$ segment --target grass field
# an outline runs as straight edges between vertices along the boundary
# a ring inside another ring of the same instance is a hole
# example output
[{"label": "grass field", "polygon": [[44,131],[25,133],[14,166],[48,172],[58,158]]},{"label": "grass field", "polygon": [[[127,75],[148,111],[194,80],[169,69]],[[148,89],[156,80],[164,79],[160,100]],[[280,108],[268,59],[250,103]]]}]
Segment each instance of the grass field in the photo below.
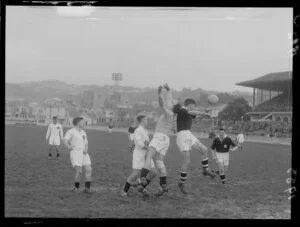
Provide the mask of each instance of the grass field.
[{"label": "grass field", "polygon": [[[93,170],[93,187],[95,191],[92,195],[83,193],[75,194],[70,191],[73,185],[73,177],[74,173],[70,163],[69,152],[61,145],[61,160],[47,160],[47,144],[45,140],[46,128],[35,126],[18,126],[6,125],[5,134],[5,217],[13,217],[104,218],[252,218],[265,219],[280,218],[289,219],[291,211],[290,201],[285,190],[291,186],[285,182],[289,176],[286,171],[291,167],[291,146],[257,143],[244,143],[244,151],[231,152],[231,161],[227,186],[221,185],[219,177],[212,180],[201,175],[200,155],[196,153],[192,154],[188,183],[189,195],[182,195],[177,187],[178,174],[181,158],[175,143],[175,136],[171,140],[171,146],[166,157],[166,164],[169,175],[168,182],[170,190],[168,194],[160,198],[151,198],[144,200],[134,189],[130,189],[130,198],[119,197],[127,176],[131,173],[131,153],[127,152],[128,140],[126,133],[114,132],[110,134],[104,131],[87,130],[89,142],[89,153],[91,157]],[[159,180],[155,179],[149,187],[149,192],[156,192]],[[203,139],[204,144],[209,145],[211,140]]]}]

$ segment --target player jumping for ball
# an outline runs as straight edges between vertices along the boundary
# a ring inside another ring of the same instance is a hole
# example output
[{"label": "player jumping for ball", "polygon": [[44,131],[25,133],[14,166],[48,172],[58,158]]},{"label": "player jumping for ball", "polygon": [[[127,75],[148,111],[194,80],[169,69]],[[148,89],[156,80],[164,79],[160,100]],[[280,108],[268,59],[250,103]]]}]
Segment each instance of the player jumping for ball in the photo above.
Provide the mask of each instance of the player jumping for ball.
[{"label": "player jumping for ball", "polygon": [[[163,112],[161,116],[158,119],[153,138],[150,143],[148,150],[145,164],[141,172],[141,184],[138,189],[141,190],[147,186],[148,184],[147,174],[149,173],[151,165],[151,160],[155,159],[156,170],[157,170],[160,176],[160,189],[156,196],[160,196],[168,191],[167,184],[167,173],[166,168],[164,162],[164,158],[168,150],[170,143],[169,135],[173,134],[172,133],[173,123],[174,114],[172,110],[174,106],[171,92],[169,87],[166,83],[164,86],[160,86],[158,90],[158,94],[159,104]],[[167,91],[167,96],[165,101],[162,94],[163,88]]]},{"label": "player jumping for ball", "polygon": [[[137,121],[139,125],[135,130],[134,133],[134,141],[135,147],[133,151],[133,156],[132,167],[133,171],[132,174],[128,177],[123,190],[122,195],[123,196],[128,196],[128,192],[131,186],[136,186],[140,183],[139,182],[138,180],[140,175],[141,170],[144,166],[147,151],[149,144],[149,134],[147,130],[146,131],[147,121],[146,115],[140,113],[137,117]],[[155,167],[153,160],[151,162],[151,170],[148,174],[147,179],[147,183],[148,185],[151,181],[151,180],[155,178],[156,174]],[[144,196],[149,196],[145,188],[142,192]]]},{"label": "player jumping for ball", "polygon": [[85,193],[92,193],[90,188],[91,184],[91,176],[92,172],[91,163],[90,157],[88,153],[88,141],[86,132],[83,130],[84,120],[82,117],[75,117],[72,122],[74,126],[72,129],[68,130],[65,136],[64,141],[65,146],[70,150],[70,156],[72,165],[75,169],[74,192],[78,192],[80,185],[80,176],[82,172],[82,167],[84,168],[85,174]]},{"label": "player jumping for ball", "polygon": [[46,135],[46,140],[49,141],[49,153],[48,158],[51,159],[52,155],[52,151],[53,147],[56,151],[57,153],[57,158],[61,157],[59,151],[60,141],[63,140],[63,130],[61,124],[58,123],[57,118],[55,115],[53,118],[53,123],[51,123],[48,127],[48,129]]},{"label": "player jumping for ball", "polygon": [[178,185],[182,193],[186,194],[188,193],[186,189],[185,185],[187,178],[188,172],[188,168],[190,161],[190,150],[195,150],[201,153],[203,172],[203,176],[209,176],[213,179],[216,175],[208,169],[208,148],[204,145],[191,133],[192,119],[198,117],[207,115],[195,110],[194,111],[196,104],[195,100],[191,99],[186,99],[184,102],[184,106],[182,107],[174,106],[174,112],[177,113],[177,137],[176,142],[179,149],[183,157],[183,162],[181,167],[180,178]]},{"label": "player jumping for ball", "polygon": [[219,169],[217,172],[220,176],[221,181],[224,185],[226,181],[226,175],[229,164],[229,151],[234,151],[238,149],[239,145],[240,144],[237,145],[232,141],[230,137],[227,136],[224,129],[220,128],[218,135],[213,141],[211,148],[213,159],[215,159],[218,165]]}]

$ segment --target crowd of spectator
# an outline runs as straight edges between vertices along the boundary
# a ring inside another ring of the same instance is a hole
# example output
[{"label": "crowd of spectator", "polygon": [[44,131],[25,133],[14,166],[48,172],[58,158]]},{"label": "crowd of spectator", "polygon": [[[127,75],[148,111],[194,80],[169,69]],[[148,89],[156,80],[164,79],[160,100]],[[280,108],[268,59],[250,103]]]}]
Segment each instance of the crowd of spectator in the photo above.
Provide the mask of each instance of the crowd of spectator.
[{"label": "crowd of spectator", "polygon": [[272,136],[281,137],[290,137],[292,133],[292,123],[288,122],[276,122],[272,121],[260,122],[244,121],[240,121],[228,127],[228,131],[232,132],[233,133],[241,132],[247,135],[252,135],[267,136],[274,137]]},{"label": "crowd of spectator", "polygon": [[280,95],[262,103],[260,105],[256,106],[255,111],[260,112],[270,112],[275,111],[279,112],[286,111],[292,111],[292,102],[291,97],[287,97],[287,94],[282,94]]}]

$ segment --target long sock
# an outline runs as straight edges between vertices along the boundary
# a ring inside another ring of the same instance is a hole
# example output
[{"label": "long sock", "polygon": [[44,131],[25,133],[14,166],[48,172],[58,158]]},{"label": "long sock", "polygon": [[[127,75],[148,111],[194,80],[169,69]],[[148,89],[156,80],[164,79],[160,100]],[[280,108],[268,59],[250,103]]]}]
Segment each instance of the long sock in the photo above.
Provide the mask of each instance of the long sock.
[{"label": "long sock", "polygon": [[140,178],[146,177],[149,172],[149,170],[144,168],[142,168],[140,176]]},{"label": "long sock", "polygon": [[91,183],[91,181],[86,181],[85,183],[85,187],[86,189],[90,189]]},{"label": "long sock", "polygon": [[160,178],[160,186],[162,187],[166,185],[167,183],[167,176],[163,176],[161,177]]},{"label": "long sock", "polygon": [[187,176],[188,173],[186,172],[180,172],[180,183],[184,184],[186,182]]},{"label": "long sock", "polygon": [[127,193],[131,185],[129,185],[131,184],[126,181],[124,188],[124,192],[126,192]]},{"label": "long sock", "polygon": [[60,153],[58,151],[57,153],[57,157],[60,157]]},{"label": "long sock", "polygon": [[152,181],[146,178],[147,183],[146,184],[145,186],[144,184],[144,188],[148,186],[150,183]]},{"label": "long sock", "polygon": [[222,183],[225,184],[226,180],[225,174],[220,174],[220,178]]},{"label": "long sock", "polygon": [[207,158],[203,160],[202,161],[202,166],[204,171],[206,171],[208,167],[208,158]]},{"label": "long sock", "polygon": [[79,189],[80,183],[81,182],[74,182],[74,187],[78,189]]}]

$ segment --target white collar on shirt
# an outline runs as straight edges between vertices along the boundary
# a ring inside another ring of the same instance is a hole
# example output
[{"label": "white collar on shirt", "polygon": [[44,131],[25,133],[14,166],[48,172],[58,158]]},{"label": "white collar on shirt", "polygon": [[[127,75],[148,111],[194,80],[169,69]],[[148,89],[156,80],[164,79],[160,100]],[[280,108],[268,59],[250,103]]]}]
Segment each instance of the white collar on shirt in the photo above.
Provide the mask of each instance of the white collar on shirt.
[{"label": "white collar on shirt", "polygon": [[218,136],[217,136],[221,142],[227,137],[226,133],[223,139],[222,139]]}]

